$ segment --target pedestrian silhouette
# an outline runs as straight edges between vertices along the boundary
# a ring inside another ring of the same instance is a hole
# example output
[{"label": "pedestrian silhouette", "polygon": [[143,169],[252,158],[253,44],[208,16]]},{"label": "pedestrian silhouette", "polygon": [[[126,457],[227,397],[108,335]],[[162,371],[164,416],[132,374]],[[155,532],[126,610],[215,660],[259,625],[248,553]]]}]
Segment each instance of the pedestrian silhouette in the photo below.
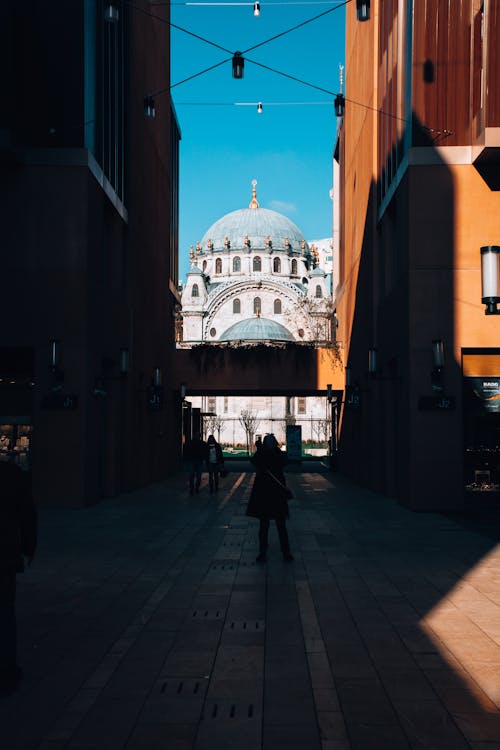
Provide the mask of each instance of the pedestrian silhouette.
[{"label": "pedestrian silhouette", "polygon": [[215,439],[214,435],[210,435],[207,440],[207,463],[210,493],[218,490],[219,478],[219,472],[223,469],[224,461],[222,449],[219,443]]},{"label": "pedestrian silhouette", "polygon": [[261,448],[257,450],[251,460],[255,468],[256,473],[246,513],[249,516],[260,519],[259,536],[259,554],[257,558],[257,562],[265,562],[267,553],[270,520],[274,519],[277,527],[283,559],[287,561],[293,560],[290,550],[286,524],[286,520],[289,514],[288,509],[288,500],[290,493],[286,485],[283,469],[285,462],[285,458],[278,445],[274,435],[270,434],[264,437]]},{"label": "pedestrian silhouette", "polygon": [[203,465],[207,458],[207,444],[200,438],[200,433],[195,432],[192,439],[186,446],[185,453],[188,462],[189,472],[189,489],[191,495],[194,491],[199,492],[203,468]]},{"label": "pedestrian silhouette", "polygon": [[24,571],[25,557],[29,566],[32,562],[35,551],[37,538],[37,519],[30,486],[30,477],[12,462],[12,454],[8,454],[7,459],[0,461],[0,695],[8,695],[16,689],[22,677],[22,671],[17,662],[17,629],[15,605],[16,595],[16,577],[18,573]]}]

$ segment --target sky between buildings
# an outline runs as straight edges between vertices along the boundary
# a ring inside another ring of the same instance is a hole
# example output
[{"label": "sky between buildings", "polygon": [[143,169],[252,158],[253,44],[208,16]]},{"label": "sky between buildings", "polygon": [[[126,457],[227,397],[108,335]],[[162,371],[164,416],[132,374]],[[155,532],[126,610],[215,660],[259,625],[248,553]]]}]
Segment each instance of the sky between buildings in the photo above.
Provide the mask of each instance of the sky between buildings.
[{"label": "sky between buildings", "polygon": [[[189,267],[189,247],[199,241],[213,222],[230,211],[248,207],[251,197],[251,181],[256,178],[259,205],[283,213],[296,223],[308,240],[332,235],[332,156],[337,124],[333,106],[334,95],[339,89],[339,64],[344,62],[345,10],[338,2],[261,2],[261,16],[253,17],[253,3],[232,4],[227,2],[203,5],[171,2],[171,19],[173,23],[228,50],[221,50],[175,28],[171,29],[171,67],[172,95],[182,133],[180,149],[180,279],[184,280]],[[245,59],[244,79],[232,79],[231,58],[235,51],[242,51]],[[322,13],[322,17],[251,51],[247,49]],[[327,91],[320,91],[253,64],[252,60]],[[177,83],[225,59],[222,65],[181,85]],[[257,102],[263,103],[263,114],[257,114]]]}]

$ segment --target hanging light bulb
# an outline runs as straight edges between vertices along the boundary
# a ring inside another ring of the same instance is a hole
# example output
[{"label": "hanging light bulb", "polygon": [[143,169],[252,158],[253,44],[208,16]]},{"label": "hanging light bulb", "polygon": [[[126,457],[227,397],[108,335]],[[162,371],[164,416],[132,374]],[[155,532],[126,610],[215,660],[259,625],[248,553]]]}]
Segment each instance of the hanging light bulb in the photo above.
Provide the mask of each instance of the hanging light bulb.
[{"label": "hanging light bulb", "polygon": [[256,17],[260,16],[260,2],[256,1],[255,3],[254,1],[253,12],[254,16]]},{"label": "hanging light bulb", "polygon": [[263,106],[262,102],[259,102],[257,105],[257,110],[258,114],[262,114],[263,110]]},{"label": "hanging light bulb", "polygon": [[345,98],[343,94],[340,93],[336,95],[334,102],[335,113],[337,117],[343,117],[345,108]]},{"label": "hanging light bulb", "polygon": [[105,6],[104,13],[104,18],[106,22],[112,24],[116,24],[119,19],[119,11],[117,6],[112,2],[107,2]]},{"label": "hanging light bulb", "polygon": [[235,79],[242,79],[244,75],[244,59],[240,51],[234,53],[232,61],[232,74]]},{"label": "hanging light bulb", "polygon": [[356,0],[356,5],[357,21],[366,21],[370,19],[370,0]]},{"label": "hanging light bulb", "polygon": [[145,117],[150,118],[155,118],[156,114],[154,99],[152,96],[146,96],[144,100],[144,113]]}]

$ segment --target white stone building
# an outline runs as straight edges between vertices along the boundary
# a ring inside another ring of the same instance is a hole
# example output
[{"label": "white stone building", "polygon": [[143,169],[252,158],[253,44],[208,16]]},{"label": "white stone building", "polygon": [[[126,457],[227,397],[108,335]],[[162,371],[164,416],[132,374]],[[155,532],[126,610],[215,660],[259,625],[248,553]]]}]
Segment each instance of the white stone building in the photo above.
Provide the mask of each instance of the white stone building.
[{"label": "white stone building", "polygon": [[[318,249],[310,246],[298,227],[287,217],[275,211],[259,207],[258,199],[254,180],[250,207],[231,212],[216,221],[190,251],[190,268],[181,298],[182,331],[179,335],[178,346],[184,348],[210,343],[216,346],[243,346],[252,343],[280,344],[284,342],[317,343],[331,340],[332,309],[329,274],[320,266]],[[226,441],[245,443],[245,433],[239,422],[241,409],[248,410],[258,416],[259,428],[256,435],[271,431],[284,434],[285,421],[304,421],[304,439],[312,439],[322,431],[312,420],[324,422],[328,412],[324,399],[316,397],[283,399],[260,398],[242,400],[229,397],[202,397],[190,401],[205,412],[214,413],[223,418],[231,432]],[[221,430],[221,441],[225,437]]]}]

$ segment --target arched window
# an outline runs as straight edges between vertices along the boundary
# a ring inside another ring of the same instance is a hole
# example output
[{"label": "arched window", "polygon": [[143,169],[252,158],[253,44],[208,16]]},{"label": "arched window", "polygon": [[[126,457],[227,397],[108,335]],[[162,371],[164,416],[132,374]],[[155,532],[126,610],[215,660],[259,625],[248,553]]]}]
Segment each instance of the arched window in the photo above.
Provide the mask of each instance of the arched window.
[{"label": "arched window", "polygon": [[274,313],[277,314],[281,314],[282,310],[282,306],[281,301],[280,299],[275,299],[274,302]]},{"label": "arched window", "polygon": [[273,271],[276,273],[280,273],[281,271],[281,263],[280,258],[276,257],[273,261]]},{"label": "arched window", "polygon": [[257,256],[253,258],[253,271],[259,272],[262,270],[261,257]]},{"label": "arched window", "polygon": [[261,301],[260,297],[255,297],[253,303],[254,313],[256,314],[261,312]]},{"label": "arched window", "polygon": [[297,273],[297,261],[296,259],[292,259],[291,266],[291,273],[292,275],[296,275]]},{"label": "arched window", "polygon": [[192,287],[192,292],[191,296],[194,297],[199,297],[199,288],[198,284],[194,283]]},{"label": "arched window", "polygon": [[318,298],[322,298],[322,289],[320,285],[316,285],[315,292],[315,297]]},{"label": "arched window", "polygon": [[222,272],[222,260],[221,258],[217,258],[215,264],[215,273],[217,274],[221,274]]},{"label": "arched window", "polygon": [[240,257],[237,256],[233,258],[233,261],[232,266],[233,272],[240,272],[241,270],[241,261]]},{"label": "arched window", "polygon": [[241,304],[240,299],[237,298],[233,300],[233,313],[235,314],[239,314],[241,311]]},{"label": "arched window", "polygon": [[208,261],[204,260],[202,266],[202,270],[205,271],[207,267],[207,262]]}]

